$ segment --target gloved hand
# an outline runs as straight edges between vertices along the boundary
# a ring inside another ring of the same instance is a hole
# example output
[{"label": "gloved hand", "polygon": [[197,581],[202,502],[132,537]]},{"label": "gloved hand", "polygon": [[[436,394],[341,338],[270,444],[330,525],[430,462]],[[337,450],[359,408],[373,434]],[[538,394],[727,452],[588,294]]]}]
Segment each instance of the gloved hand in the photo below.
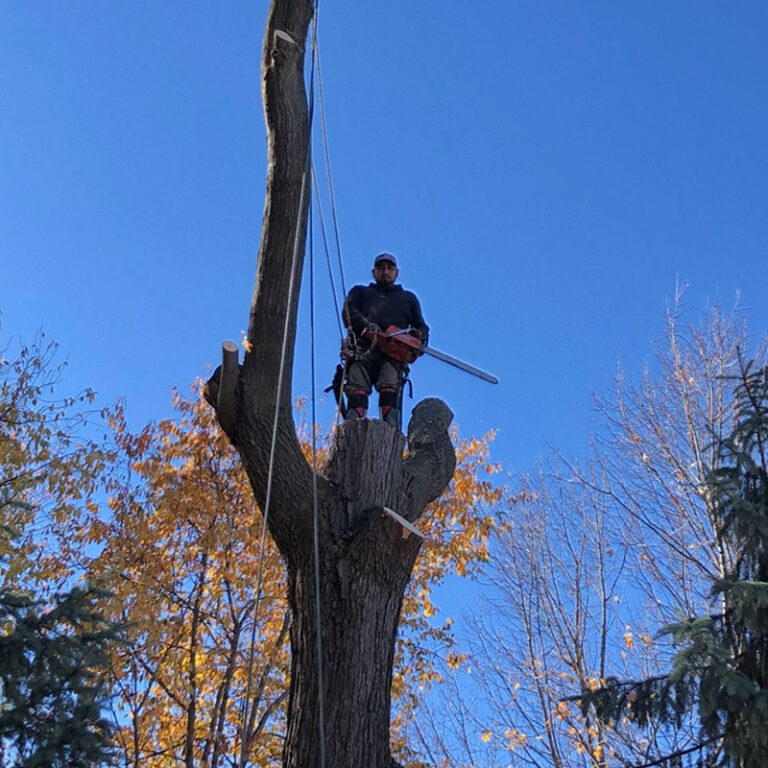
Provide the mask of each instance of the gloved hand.
[{"label": "gloved hand", "polygon": [[372,342],[375,338],[381,331],[381,328],[377,324],[373,323],[369,323],[363,331],[362,333],[362,337],[367,340]]}]

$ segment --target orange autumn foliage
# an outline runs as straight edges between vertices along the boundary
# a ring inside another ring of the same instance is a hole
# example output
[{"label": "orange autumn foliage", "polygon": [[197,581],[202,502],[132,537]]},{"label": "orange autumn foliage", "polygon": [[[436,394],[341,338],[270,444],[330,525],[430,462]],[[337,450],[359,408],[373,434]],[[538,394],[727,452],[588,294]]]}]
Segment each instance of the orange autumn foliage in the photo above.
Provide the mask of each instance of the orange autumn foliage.
[{"label": "orange autumn foliage", "polygon": [[[172,403],[180,416],[130,433],[120,407],[111,416],[118,454],[108,484],[108,510],[86,509],[72,532],[83,550],[99,551],[86,562],[90,576],[111,590],[110,617],[128,623],[131,643],[116,650],[111,661],[119,746],[128,765],[146,768],[184,764],[210,768],[239,762],[243,729],[247,735],[247,764],[269,766],[280,764],[290,663],[287,636],[290,618],[285,596],[285,572],[275,547],[267,537],[261,595],[256,626],[254,620],[262,522],[237,454],[219,428],[212,410],[200,397],[186,398],[176,394]],[[450,487],[417,523],[427,536],[404,600],[393,681],[395,750],[404,755],[405,746],[400,734],[425,686],[438,677],[432,660],[434,649],[451,646],[451,619],[437,622],[432,590],[450,572],[472,577],[488,558],[488,541],[495,522],[490,510],[501,498],[491,476],[497,469],[488,456],[489,437],[457,441],[458,467]],[[244,730],[242,722],[246,691],[250,689],[249,722]],[[320,460],[328,443],[322,442]]]},{"label": "orange autumn foliage", "polygon": [[87,435],[94,394],[90,388],[71,396],[61,397],[57,392],[66,363],[57,361],[58,347],[54,342],[48,342],[41,330],[29,344],[0,343],[0,585],[32,590],[42,596],[62,585],[72,574],[71,560],[76,559],[68,547],[68,541],[59,536],[59,530],[83,505],[90,504],[98,486],[98,478],[108,456],[100,442]]}]

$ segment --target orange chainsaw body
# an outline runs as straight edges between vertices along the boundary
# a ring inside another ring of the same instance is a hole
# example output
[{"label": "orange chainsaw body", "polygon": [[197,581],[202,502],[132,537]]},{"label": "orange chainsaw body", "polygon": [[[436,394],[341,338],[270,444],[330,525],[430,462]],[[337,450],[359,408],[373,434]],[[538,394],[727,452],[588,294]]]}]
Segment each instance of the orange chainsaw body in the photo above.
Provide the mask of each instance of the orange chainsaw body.
[{"label": "orange chainsaw body", "polygon": [[413,362],[418,356],[423,346],[422,341],[415,336],[391,324],[385,331],[376,334],[376,346],[381,352],[392,359],[405,364]]}]

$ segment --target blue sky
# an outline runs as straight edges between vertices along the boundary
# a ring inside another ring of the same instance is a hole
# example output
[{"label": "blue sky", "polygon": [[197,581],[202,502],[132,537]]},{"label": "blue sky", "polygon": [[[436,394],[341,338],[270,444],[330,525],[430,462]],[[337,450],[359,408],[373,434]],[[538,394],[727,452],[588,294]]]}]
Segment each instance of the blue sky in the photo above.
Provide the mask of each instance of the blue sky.
[{"label": "blue sky", "polygon": [[[498,374],[502,382],[495,387],[425,358],[413,370],[416,399],[435,394],[450,402],[463,434],[499,429],[494,455],[512,473],[531,466],[550,444],[578,453],[591,426],[590,391],[609,389],[618,359],[636,373],[663,329],[663,313],[677,282],[689,284],[685,302],[691,321],[708,302],[732,305],[739,291],[756,336],[767,328],[768,210],[768,5],[762,2],[487,0],[482,2],[320,0],[319,36],[330,146],[347,283],[367,282],[374,253],[388,249],[400,257],[402,282],[420,295],[435,346]],[[218,358],[221,339],[238,339],[246,324],[263,210],[266,143],[260,98],[260,48],[268,2],[0,0],[0,306],[3,336],[29,338],[42,326],[68,357],[67,387],[95,387],[103,404],[125,396],[132,427],[168,415],[170,387],[184,388]],[[324,386],[335,365],[339,338],[326,278],[318,277],[318,378]],[[309,396],[307,302],[303,302],[294,393]],[[332,420],[332,405],[319,405],[322,421]]]}]

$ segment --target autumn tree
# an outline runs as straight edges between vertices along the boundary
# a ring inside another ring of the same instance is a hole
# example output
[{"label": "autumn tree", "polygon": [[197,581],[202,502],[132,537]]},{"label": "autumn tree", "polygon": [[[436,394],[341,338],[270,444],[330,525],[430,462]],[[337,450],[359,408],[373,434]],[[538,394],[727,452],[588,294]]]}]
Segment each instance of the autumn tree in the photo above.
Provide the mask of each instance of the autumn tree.
[{"label": "autumn tree", "polygon": [[[283,564],[274,545],[267,540],[258,616],[255,611],[261,528],[257,510],[240,460],[199,393],[199,382],[192,398],[173,397],[178,416],[131,433],[119,408],[110,415],[118,446],[109,476],[109,510],[91,508],[72,521],[71,533],[82,551],[96,550],[86,570],[111,590],[110,617],[127,625],[130,642],[116,647],[110,657],[116,739],[126,765],[145,768],[170,764],[210,768],[240,764],[243,736],[248,764],[268,766],[280,763],[285,733],[289,669],[287,634],[291,619]],[[392,735],[394,749],[405,760],[409,755],[403,736],[423,691],[435,678],[434,651],[451,652],[450,619],[439,619],[430,591],[450,571],[473,576],[487,558],[487,545],[493,523],[490,511],[501,493],[490,480],[496,468],[489,460],[487,440],[458,440],[458,467],[449,492],[432,504],[422,527],[427,538],[405,596],[392,690],[396,711]],[[328,460],[329,443],[321,440],[321,462]],[[302,449],[309,454],[309,444],[302,439]]]},{"label": "autumn tree", "polygon": [[[254,519],[254,505],[237,457],[211,417],[210,411],[200,397],[189,400],[176,395],[173,400],[180,418],[147,425],[136,434],[128,430],[121,407],[109,414],[116,444],[115,459],[107,476],[108,510],[93,508],[80,516],[72,533],[84,554],[89,548],[97,552],[87,561],[87,573],[110,591],[109,616],[127,625],[128,643],[112,649],[110,669],[116,739],[125,765],[140,767],[167,765],[210,767],[239,764],[241,737],[247,738],[246,753],[254,765],[272,765],[281,752],[288,663],[285,644],[289,616],[279,587],[281,567],[273,547],[267,551],[263,564],[263,591],[258,626],[254,624],[260,534]],[[257,666],[249,683],[249,645],[253,635]],[[251,685],[247,724],[243,725],[244,701]]]},{"label": "autumn tree", "polygon": [[54,585],[73,574],[72,568],[63,567],[64,559],[59,557],[61,547],[66,548],[67,543],[57,537],[59,526],[70,518],[82,504],[93,497],[100,484],[99,474],[107,458],[103,445],[94,441],[87,425],[93,414],[90,408],[95,395],[90,389],[62,398],[58,393],[65,364],[57,360],[58,346],[46,340],[44,333],[39,332],[29,344],[5,342],[0,347],[0,529],[12,535],[4,537],[0,551],[7,559],[2,583],[18,586]]},{"label": "autumn tree", "polygon": [[[719,441],[730,434],[735,412],[734,392],[731,377],[738,373],[741,353],[753,347],[744,310],[737,304],[730,312],[713,306],[698,323],[683,324],[682,296],[678,296],[668,311],[666,333],[653,360],[646,366],[638,384],[620,370],[613,395],[596,399],[604,427],[596,438],[601,469],[605,480],[598,488],[636,528],[635,549],[643,566],[637,574],[649,609],[664,623],[699,612],[710,603],[709,580],[724,577],[733,567],[735,552],[718,534],[720,523],[707,486],[707,475],[719,464]],[[766,344],[764,338],[755,345],[755,360],[766,360]],[[577,472],[575,479],[586,482]]]}]

